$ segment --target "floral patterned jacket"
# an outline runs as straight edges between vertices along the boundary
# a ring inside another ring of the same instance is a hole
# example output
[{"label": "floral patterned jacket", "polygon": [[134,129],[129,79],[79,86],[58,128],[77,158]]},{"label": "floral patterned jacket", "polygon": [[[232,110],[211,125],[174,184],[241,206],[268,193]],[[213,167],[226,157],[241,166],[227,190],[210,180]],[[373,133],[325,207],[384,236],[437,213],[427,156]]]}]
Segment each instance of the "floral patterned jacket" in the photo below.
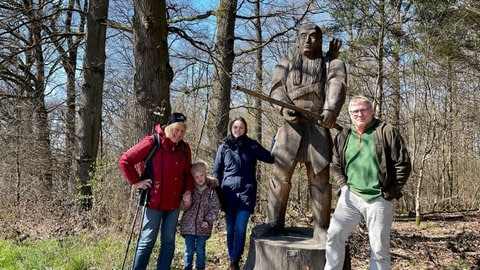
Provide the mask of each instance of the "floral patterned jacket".
[{"label": "floral patterned jacket", "polygon": [[[180,223],[180,235],[196,235],[211,236],[213,226],[218,216],[220,205],[216,191],[208,186],[201,191],[196,185],[192,197],[192,205],[186,210],[182,202],[181,209],[184,210]],[[209,226],[203,229],[202,224],[205,220]]]}]

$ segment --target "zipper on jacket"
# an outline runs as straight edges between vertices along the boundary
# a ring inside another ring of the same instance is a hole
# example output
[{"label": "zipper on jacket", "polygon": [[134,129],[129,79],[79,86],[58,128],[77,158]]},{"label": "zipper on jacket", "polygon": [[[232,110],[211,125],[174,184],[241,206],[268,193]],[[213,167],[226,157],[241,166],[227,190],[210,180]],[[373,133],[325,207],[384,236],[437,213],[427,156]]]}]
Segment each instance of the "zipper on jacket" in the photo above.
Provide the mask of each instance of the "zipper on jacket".
[{"label": "zipper on jacket", "polygon": [[[197,206],[195,218],[195,235],[198,235],[198,218],[200,210],[200,207],[202,203],[203,195],[204,192],[203,191],[200,193],[199,202]],[[203,223],[203,218],[202,221]]]}]

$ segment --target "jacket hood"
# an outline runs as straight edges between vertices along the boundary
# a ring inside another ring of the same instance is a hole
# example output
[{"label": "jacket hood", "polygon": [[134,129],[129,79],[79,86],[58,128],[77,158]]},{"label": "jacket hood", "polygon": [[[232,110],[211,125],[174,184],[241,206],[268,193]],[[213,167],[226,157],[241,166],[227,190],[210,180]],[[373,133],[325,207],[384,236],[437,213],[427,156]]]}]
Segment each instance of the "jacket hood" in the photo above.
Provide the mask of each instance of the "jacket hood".
[{"label": "jacket hood", "polygon": [[165,132],[161,125],[159,124],[157,124],[154,129],[154,132],[160,134],[161,137],[164,137],[165,136]]}]

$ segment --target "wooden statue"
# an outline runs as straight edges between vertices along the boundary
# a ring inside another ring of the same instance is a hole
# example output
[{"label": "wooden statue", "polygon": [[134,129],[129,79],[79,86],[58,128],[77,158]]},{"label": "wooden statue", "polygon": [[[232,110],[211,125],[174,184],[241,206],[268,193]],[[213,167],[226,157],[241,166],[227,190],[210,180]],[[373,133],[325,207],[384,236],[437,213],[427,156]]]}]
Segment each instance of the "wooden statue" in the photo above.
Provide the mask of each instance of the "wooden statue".
[{"label": "wooden statue", "polygon": [[322,30],[314,24],[308,24],[301,27],[298,32],[292,58],[280,61],[274,68],[270,97],[283,102],[292,104],[300,109],[307,110],[319,115],[319,119],[300,113],[293,109],[273,104],[284,118],[284,124],[277,132],[272,152],[276,159],[274,166],[273,177],[270,181],[268,204],[268,211],[269,225],[268,234],[279,234],[284,228],[287,203],[291,187],[291,178],[298,162],[304,163],[307,171],[311,204],[314,220],[314,238],[324,242],[330,219],[332,187],[329,181],[329,163],[331,159],[332,140],[329,128],[336,126],[336,119],[345,100],[346,92],[346,68],[344,62],[337,59],[341,42],[335,38],[331,41],[328,53],[324,57],[322,51]]}]

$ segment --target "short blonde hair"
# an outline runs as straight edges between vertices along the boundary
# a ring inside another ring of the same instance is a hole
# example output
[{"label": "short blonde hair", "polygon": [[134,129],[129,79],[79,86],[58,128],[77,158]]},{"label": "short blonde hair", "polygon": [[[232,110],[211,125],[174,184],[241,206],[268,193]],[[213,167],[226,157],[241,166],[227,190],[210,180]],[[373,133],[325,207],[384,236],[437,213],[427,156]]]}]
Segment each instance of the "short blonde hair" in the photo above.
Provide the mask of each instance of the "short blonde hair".
[{"label": "short blonde hair", "polygon": [[187,130],[188,126],[185,122],[175,122],[171,124],[167,126],[166,126],[164,130],[166,137],[170,137],[172,134],[172,130],[177,127],[182,126]]},{"label": "short blonde hair", "polygon": [[207,163],[203,161],[198,161],[193,163],[192,164],[191,169],[192,175],[195,172],[203,172],[205,175],[207,171]]}]

